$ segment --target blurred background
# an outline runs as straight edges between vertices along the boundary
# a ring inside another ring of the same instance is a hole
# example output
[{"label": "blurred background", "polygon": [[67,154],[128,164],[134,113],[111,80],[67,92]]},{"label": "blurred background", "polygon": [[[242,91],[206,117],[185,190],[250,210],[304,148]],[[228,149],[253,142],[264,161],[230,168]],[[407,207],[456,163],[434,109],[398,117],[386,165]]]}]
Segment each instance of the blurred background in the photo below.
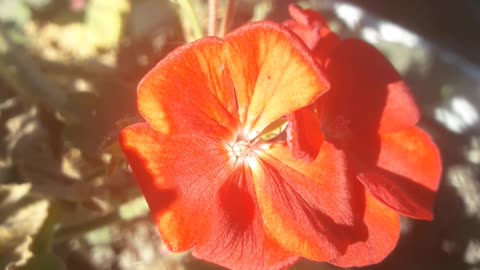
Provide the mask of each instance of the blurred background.
[{"label": "blurred background", "polygon": [[[206,0],[0,0],[0,269],[80,269],[84,270],[215,269],[221,268],[194,259],[188,254],[172,254],[166,250],[148,216],[148,209],[129,172],[116,142],[116,136],[121,128],[139,120],[135,108],[135,91],[137,83],[148,70],[174,48],[198,37],[206,23]],[[430,133],[439,146],[443,156],[444,170],[433,222],[402,220],[402,235],[396,250],[382,263],[364,269],[411,269],[480,270],[480,135],[479,115],[480,99],[480,0],[368,1],[312,0],[298,2],[304,6],[318,10],[327,18],[332,28],[342,37],[356,37],[366,40],[381,50],[401,73],[412,89],[423,115],[421,126]],[[249,21],[269,19],[281,22],[288,17],[286,0],[238,0],[234,15],[233,28]],[[303,260],[292,269],[335,269],[330,265],[310,262]],[[196,20],[200,28],[191,22]]]}]

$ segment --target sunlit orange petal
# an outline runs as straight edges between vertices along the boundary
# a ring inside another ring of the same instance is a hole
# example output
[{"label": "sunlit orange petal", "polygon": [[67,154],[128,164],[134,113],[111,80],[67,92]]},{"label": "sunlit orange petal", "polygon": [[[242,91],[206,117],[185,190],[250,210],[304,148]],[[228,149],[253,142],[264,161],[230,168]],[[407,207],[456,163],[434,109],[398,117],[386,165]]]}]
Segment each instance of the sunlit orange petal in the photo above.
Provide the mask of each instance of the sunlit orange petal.
[{"label": "sunlit orange petal", "polygon": [[[211,227],[209,222],[214,219],[211,209],[215,207],[214,202],[211,197],[218,189],[220,185],[231,173],[231,169],[227,164],[230,159],[223,143],[218,140],[209,138],[189,135],[175,136],[163,136],[156,132],[146,124],[137,124],[125,128],[121,133],[120,142],[129,164],[150,208],[152,216],[167,246],[173,251],[184,251],[192,248],[200,235],[208,233]],[[192,222],[196,223],[193,227]]]},{"label": "sunlit orange petal", "polygon": [[378,160],[378,168],[369,170],[360,174],[359,178],[374,196],[389,206],[403,214],[414,218],[427,219],[432,219],[432,209],[441,174],[441,164],[440,155],[437,148],[427,134],[418,128],[412,128],[401,131],[381,134],[381,143],[380,152]]},{"label": "sunlit orange petal", "polygon": [[321,151],[316,160],[310,163],[303,163],[294,159],[286,145],[282,144],[276,144],[264,153],[260,154],[257,166],[252,167],[254,185],[259,206],[266,229],[275,240],[285,249],[307,258],[320,261],[331,259],[340,255],[346,247],[350,237],[347,226],[353,224],[355,218],[350,203],[350,183],[346,182],[344,160],[342,153],[336,150],[329,144],[322,145]]},{"label": "sunlit orange petal", "polygon": [[144,118],[155,130],[164,134],[189,134],[193,132],[225,139],[233,138],[232,131],[237,130],[237,110],[234,91],[228,83],[228,77],[220,55],[223,43],[221,39],[210,37],[180,47],[159,62],[142,80],[138,87],[138,110]]},{"label": "sunlit orange petal", "polygon": [[324,92],[328,89],[328,83],[324,78],[317,63],[307,48],[300,39],[283,26],[268,22],[260,22],[241,27],[225,37],[225,45],[222,52],[226,66],[231,77],[236,93],[239,115],[243,128],[244,136],[252,139],[268,125],[279,118],[312,103]]}]

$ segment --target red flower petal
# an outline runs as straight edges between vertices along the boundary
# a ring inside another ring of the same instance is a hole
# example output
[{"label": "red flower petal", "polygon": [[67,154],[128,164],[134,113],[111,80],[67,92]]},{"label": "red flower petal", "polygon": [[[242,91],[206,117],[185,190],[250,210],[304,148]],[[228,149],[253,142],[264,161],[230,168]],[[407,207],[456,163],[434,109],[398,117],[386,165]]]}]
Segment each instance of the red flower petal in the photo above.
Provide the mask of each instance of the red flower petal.
[{"label": "red flower petal", "polygon": [[381,134],[381,139],[380,152],[376,169],[369,170],[359,175],[360,180],[375,197],[400,213],[414,218],[425,219],[429,220],[433,218],[432,211],[436,191],[437,191],[441,173],[441,164],[440,155],[436,146],[425,132],[417,128],[410,128],[403,131]]},{"label": "red flower petal", "polygon": [[334,130],[339,122],[345,122],[353,135],[357,137],[370,136],[382,132],[394,131],[414,126],[419,118],[418,110],[408,89],[397,72],[385,58],[374,48],[364,42],[352,39],[343,41],[335,50],[327,62],[326,74],[331,84],[331,90],[321,98],[325,100],[325,107],[326,124],[328,132],[326,136],[333,138],[342,137],[346,130]]},{"label": "red flower petal", "polygon": [[323,141],[323,136],[320,127],[321,125],[320,120],[312,105],[289,115],[288,118],[289,124],[287,128],[287,137],[289,146],[295,158],[310,161],[314,159],[318,155],[320,147]]},{"label": "red flower petal", "polygon": [[138,105],[140,113],[154,129],[165,134],[188,134],[193,132],[229,140],[234,137],[233,133],[239,130],[239,120],[243,128],[241,135],[252,139],[268,125],[279,118],[314,102],[317,97],[328,89],[328,84],[321,72],[318,64],[311,53],[299,39],[286,28],[278,24],[267,22],[260,22],[244,26],[227,35],[224,41],[214,38],[206,38],[179,48],[162,60],[140,83],[138,91]]},{"label": "red flower petal", "polygon": [[237,130],[237,110],[233,88],[229,87],[228,80],[221,56],[222,40],[216,38],[208,37],[178,48],[163,59],[144,77],[138,87],[138,107],[139,111],[146,121],[157,131],[166,134],[189,134],[193,133],[213,136],[224,139],[233,139],[232,131]]},{"label": "red flower petal", "polygon": [[316,12],[312,10],[304,10],[293,4],[288,5],[288,10],[292,19],[285,21],[284,24],[291,30],[301,38],[310,49],[314,49],[317,45],[320,40],[331,33],[327,23],[321,15]]},{"label": "red flower petal", "polygon": [[270,22],[260,22],[246,25],[236,30],[225,37],[225,43],[222,53],[235,89],[240,119],[245,137],[252,139],[271,123],[279,118],[308,105],[314,102],[318,96],[328,89],[328,83],[321,72],[318,64],[308,49],[299,38],[289,31],[286,27]]},{"label": "red flower petal", "polygon": [[290,4],[288,8],[290,14],[293,19],[288,20],[283,23],[285,25],[302,39],[305,43],[314,53],[320,63],[324,64],[324,63],[328,56],[339,43],[340,41],[338,37],[332,32],[331,32],[325,19],[318,13],[312,10],[303,10],[294,4]]},{"label": "red flower petal", "polygon": [[163,136],[152,129],[146,124],[137,124],[128,127],[122,131],[120,141],[130,165],[150,207],[151,214],[167,247],[173,251],[185,251],[195,246],[194,254],[200,258],[234,269],[244,268],[253,269],[281,269],[296,262],[299,258],[284,250],[266,236],[256,204],[251,180],[241,167],[234,170],[224,143],[216,139],[191,135]]},{"label": "red flower petal", "polygon": [[398,240],[400,231],[400,219],[398,214],[394,211],[380,202],[362,187],[360,183],[356,183],[357,187],[356,191],[357,195],[365,194],[357,199],[356,203],[361,204],[363,200],[363,209],[359,209],[364,213],[362,219],[367,229],[367,236],[363,239],[348,246],[346,253],[341,256],[329,261],[331,263],[341,267],[359,267],[379,263],[393,250]]},{"label": "red flower petal", "polygon": [[218,217],[212,215],[213,204],[212,195],[217,191],[221,183],[232,173],[232,167],[228,165],[229,157],[224,143],[218,140],[205,137],[188,135],[178,136],[162,136],[146,124],[136,124],[123,129],[120,136],[120,143],[137,181],[149,205],[152,216],[168,248],[173,251],[184,251],[190,249],[196,242],[200,235],[207,234],[211,227],[210,223]]},{"label": "red flower petal", "polygon": [[310,163],[304,163],[294,159],[287,147],[283,144],[275,144],[265,152],[259,153],[259,160],[257,166],[252,167],[254,185],[259,206],[266,229],[273,238],[285,249],[307,258],[321,261],[331,259],[340,255],[345,249],[350,237],[347,226],[353,224],[355,219],[350,203],[350,185],[343,176],[346,172],[344,156],[331,145],[324,143],[316,160]]},{"label": "red flower petal", "polygon": [[298,257],[289,252],[283,250],[265,234],[255,198],[251,180],[250,170],[241,166],[222,186],[214,199],[217,206],[213,211],[217,211],[213,215],[217,217],[212,223],[212,228],[208,234],[201,235],[193,253],[196,257],[217,263],[232,269],[282,269],[295,263],[298,259]]}]

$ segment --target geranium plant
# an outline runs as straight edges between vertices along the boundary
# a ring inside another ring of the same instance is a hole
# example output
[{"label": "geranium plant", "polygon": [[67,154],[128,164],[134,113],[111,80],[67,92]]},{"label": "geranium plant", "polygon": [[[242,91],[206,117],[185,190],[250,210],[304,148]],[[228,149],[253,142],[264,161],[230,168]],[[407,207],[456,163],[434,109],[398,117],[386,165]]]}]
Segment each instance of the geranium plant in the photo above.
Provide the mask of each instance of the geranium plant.
[{"label": "geranium plant", "polygon": [[436,147],[428,135],[417,127],[419,112],[407,86],[396,71],[376,49],[359,40],[342,40],[333,33],[319,14],[290,5],[291,19],[283,24],[265,21],[244,25],[220,38],[206,37],[180,47],[161,60],[143,79],[138,87],[138,110],[145,121],[125,128],[120,134],[120,144],[150,208],[152,217],[167,247],[174,252],[193,250],[193,256],[233,269],[284,269],[302,257],[346,267],[378,263],[390,253],[398,241],[400,226],[399,215],[428,220],[432,219],[432,209],[441,171],[440,157]]}]

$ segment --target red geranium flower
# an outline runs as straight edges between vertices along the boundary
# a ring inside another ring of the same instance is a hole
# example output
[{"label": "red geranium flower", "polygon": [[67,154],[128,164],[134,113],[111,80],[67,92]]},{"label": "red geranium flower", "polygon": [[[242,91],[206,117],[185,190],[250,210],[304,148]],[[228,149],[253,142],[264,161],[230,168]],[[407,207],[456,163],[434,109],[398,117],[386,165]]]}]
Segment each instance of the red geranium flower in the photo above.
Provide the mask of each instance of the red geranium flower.
[{"label": "red geranium flower", "polygon": [[[312,10],[302,10],[291,4],[289,10],[293,19],[284,23],[298,34],[315,54],[331,86],[330,91],[321,97],[316,104],[288,116],[291,122],[289,129],[290,145],[296,157],[311,158],[326,145],[334,145],[339,154],[346,157],[346,164],[341,164],[348,172],[342,181],[353,183],[356,190],[352,199],[359,211],[364,213],[357,223],[366,225],[366,235],[347,248],[346,253],[329,261],[340,266],[360,266],[379,262],[392,250],[397,241],[399,233],[399,221],[397,213],[414,218],[429,220],[433,218],[432,211],[435,194],[438,188],[441,171],[441,163],[438,149],[427,134],[415,126],[419,119],[419,112],[408,88],[391,64],[374,48],[362,41],[354,39],[341,40],[329,30],[325,20]],[[322,137],[324,141],[321,145],[316,142],[318,137]],[[342,176],[336,176],[337,182]]]},{"label": "red geranium flower", "polygon": [[[431,219],[431,210],[441,168],[437,149],[426,134],[415,127],[419,116],[416,106],[400,76],[376,50],[362,42],[354,40],[340,41],[318,14],[290,6],[293,19],[286,24],[304,39],[308,47],[294,34],[281,25],[265,22],[246,25],[226,36],[224,40],[209,37],[179,48],[162,60],[141,82],[138,89],[138,108],[146,122],[130,126],[122,131],[120,141],[127,159],[150,207],[152,216],[168,248],[174,252],[192,249],[195,256],[233,269],[280,269],[292,264],[300,257],[333,263],[342,266],[358,266],[380,262],[393,248],[399,236],[399,213],[416,218]],[[270,131],[282,126],[288,120],[287,137]]]},{"label": "red geranium flower", "polygon": [[317,61],[299,38],[283,26],[268,21],[244,26],[226,36],[223,40],[211,37],[180,47],[165,58],[145,76],[138,88],[138,110],[147,122],[129,126],[121,132],[120,144],[149,205],[154,220],[168,248],[173,251],[185,251],[192,248],[195,256],[233,269],[280,269],[295,262],[299,256],[324,262],[341,256],[352,241],[350,228],[357,219],[351,204],[353,189],[347,181],[344,155],[331,145],[322,146],[317,157],[310,164],[294,159],[281,135],[271,139],[265,133],[285,120],[285,116],[312,103],[329,88]]}]

